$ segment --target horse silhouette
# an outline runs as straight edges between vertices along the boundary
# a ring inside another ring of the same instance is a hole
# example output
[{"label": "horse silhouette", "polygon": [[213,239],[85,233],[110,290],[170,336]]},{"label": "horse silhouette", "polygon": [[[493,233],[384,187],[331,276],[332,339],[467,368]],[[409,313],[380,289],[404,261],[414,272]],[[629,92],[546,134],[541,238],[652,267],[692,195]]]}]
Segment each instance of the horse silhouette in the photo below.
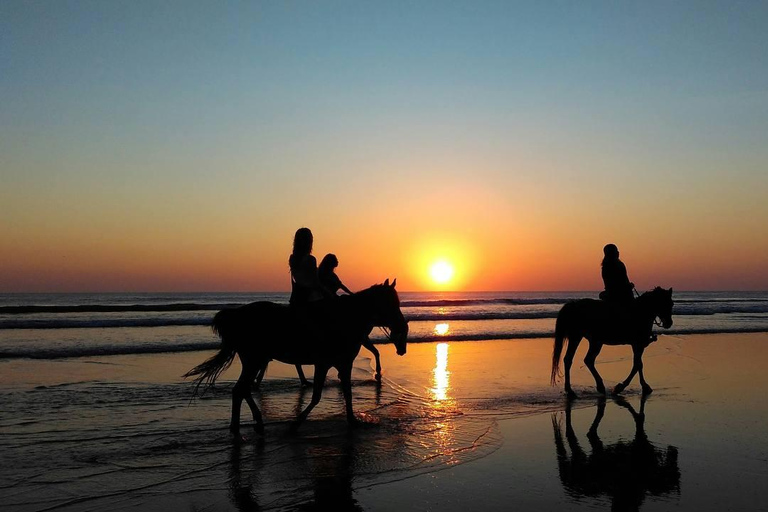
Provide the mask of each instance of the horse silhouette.
[{"label": "horse silhouette", "polygon": [[645,414],[644,409],[647,395],[642,395],[639,413],[621,397],[613,397],[616,403],[630,411],[635,423],[635,437],[630,441],[621,440],[606,447],[596,432],[605,412],[606,399],[602,397],[598,400],[597,412],[587,435],[591,450],[588,455],[581,447],[571,424],[571,401],[567,401],[565,412],[565,442],[557,413],[552,415],[552,421],[559,474],[563,486],[571,495],[593,497],[608,496],[612,503],[611,511],[638,511],[647,495],[660,496],[679,491],[680,479],[677,448],[669,446],[665,449],[658,448],[649,441],[644,429]]},{"label": "horse silhouette", "polygon": [[594,378],[598,392],[605,394],[604,383],[595,366],[595,361],[604,344],[611,345],[630,344],[633,350],[633,366],[629,375],[624,381],[616,385],[613,392],[618,394],[627,387],[636,373],[639,373],[643,394],[649,394],[653,390],[644,379],[642,356],[645,349],[652,340],[652,327],[657,317],[661,319],[661,324],[666,330],[672,326],[672,289],[667,290],[657,286],[654,290],[644,293],[626,308],[619,308],[612,304],[601,300],[583,299],[566,303],[561,309],[556,320],[555,339],[552,358],[551,377],[551,384],[556,386],[562,349],[566,339],[568,346],[563,360],[565,367],[565,390],[569,398],[576,398],[570,382],[570,371],[575,353],[583,337],[589,341],[589,348],[584,361]]},{"label": "horse silhouette", "polygon": [[[380,354],[370,338],[366,336],[361,342],[361,346],[367,349],[374,355],[375,361],[375,380],[380,383],[382,379],[382,371],[380,359]],[[300,365],[295,365],[297,372],[299,378],[302,386],[308,387],[314,385],[309,381],[307,380]],[[259,387],[266,374],[268,363],[259,370],[255,379],[256,387]]]},{"label": "horse silhouette", "polygon": [[213,318],[212,329],[221,337],[221,345],[218,353],[186,373],[185,377],[195,376],[195,394],[204,382],[206,388],[213,385],[220,374],[230,366],[235,356],[239,356],[242,366],[241,374],[233,389],[230,431],[237,436],[239,429],[241,404],[244,399],[251,409],[255,431],[263,432],[262,415],[251,394],[251,384],[271,359],[295,365],[314,365],[313,395],[309,405],[298,416],[293,428],[300,425],[320,400],[326,374],[332,366],[338,370],[344,396],[348,423],[354,426],[358,421],[353,414],[351,388],[351,374],[353,363],[363,341],[375,326],[387,329],[389,339],[395,343],[398,355],[405,355],[408,325],[400,309],[399,297],[395,289],[396,280],[390,285],[388,279],[383,283],[350,295],[315,302],[304,307],[295,307],[263,301],[220,311]]}]

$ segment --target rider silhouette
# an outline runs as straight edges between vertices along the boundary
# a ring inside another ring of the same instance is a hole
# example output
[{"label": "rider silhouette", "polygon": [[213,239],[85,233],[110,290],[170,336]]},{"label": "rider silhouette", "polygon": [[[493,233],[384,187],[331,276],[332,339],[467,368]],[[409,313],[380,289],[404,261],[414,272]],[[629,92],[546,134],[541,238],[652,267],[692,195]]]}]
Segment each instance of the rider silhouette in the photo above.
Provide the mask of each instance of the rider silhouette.
[{"label": "rider silhouette", "polygon": [[339,288],[349,295],[353,293],[345,286],[337,275],[334,270],[339,265],[337,257],[333,254],[329,253],[322,260],[318,268],[318,275],[319,281],[327,293],[328,293],[335,297]]},{"label": "rider silhouette", "polygon": [[[306,307],[310,303],[323,299],[326,294],[319,281],[317,265],[315,257],[311,254],[313,246],[313,234],[309,228],[303,227],[296,231],[293,244],[293,251],[289,259],[292,289],[289,304],[298,310],[302,311],[302,318],[311,324],[317,324],[319,312]],[[296,369],[302,385],[307,386],[311,384],[306,378],[301,365],[295,365]]]},{"label": "rider silhouette", "polygon": [[[339,289],[350,295],[354,294],[350,289],[345,286],[333,270],[339,265],[337,257],[333,254],[329,253],[323,258],[318,269],[318,276],[325,293],[329,294],[335,298]],[[380,381],[382,376],[381,369],[380,355],[378,349],[374,346],[368,336],[361,344],[375,356],[376,374],[376,379]]]},{"label": "rider silhouette", "polygon": [[631,304],[634,298],[633,292],[634,288],[634,284],[629,281],[626,268],[624,264],[619,258],[619,251],[616,245],[612,244],[607,244],[604,248],[604,258],[602,262],[602,278],[606,289],[600,293],[600,298],[611,303],[624,306]]},{"label": "rider silhouette", "polygon": [[313,244],[313,236],[310,228],[302,227],[296,231],[293,244],[293,251],[289,259],[292,289],[289,301],[290,305],[303,305],[310,302],[322,299],[324,295],[318,277],[318,271],[315,257],[311,255]]}]

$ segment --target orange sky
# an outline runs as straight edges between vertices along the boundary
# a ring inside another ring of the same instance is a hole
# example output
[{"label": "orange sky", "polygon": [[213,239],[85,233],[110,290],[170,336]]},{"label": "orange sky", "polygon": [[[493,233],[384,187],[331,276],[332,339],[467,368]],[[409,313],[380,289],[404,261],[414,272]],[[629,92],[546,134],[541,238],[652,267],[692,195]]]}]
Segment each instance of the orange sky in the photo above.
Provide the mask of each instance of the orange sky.
[{"label": "orange sky", "polygon": [[[661,285],[690,290],[768,289],[768,138],[768,53],[764,52],[765,14],[761,6],[710,5],[692,10],[681,4],[668,5],[662,17],[653,6],[566,8],[540,3],[521,10],[504,3],[484,6],[419,2],[407,5],[370,4],[342,10],[323,4],[259,3],[224,12],[202,5],[189,8],[182,24],[174,9],[105,3],[82,10],[51,4],[43,17],[29,5],[20,2],[0,17],[4,48],[0,82],[3,104],[0,114],[0,292],[69,291],[250,291],[290,289],[287,262],[295,229],[305,225],[315,232],[315,256],[334,252],[340,260],[339,275],[354,290],[397,276],[400,290],[592,290],[602,288],[599,268],[604,243],[616,243],[639,290]],[[442,288],[429,280],[428,268],[439,257],[453,262],[455,278]]]},{"label": "orange sky", "polygon": [[[334,252],[340,260],[339,275],[354,290],[396,276],[401,290],[584,290],[601,288],[599,267],[604,243],[616,242],[639,290],[661,285],[687,289],[767,289],[764,257],[768,243],[762,223],[764,209],[756,193],[752,202],[742,201],[737,223],[728,213],[732,206],[718,206],[713,200],[707,208],[660,200],[650,208],[639,198],[626,200],[623,211],[614,211],[615,205],[580,200],[565,191],[551,193],[552,200],[527,187],[492,188],[472,183],[470,179],[455,178],[431,187],[423,184],[366,191],[363,197],[325,206],[322,200],[314,200],[304,213],[290,214],[291,208],[262,207],[243,198],[228,202],[223,194],[200,197],[198,207],[184,209],[185,197],[169,195],[165,204],[135,211],[128,203],[108,205],[101,197],[36,199],[32,214],[18,210],[19,222],[4,226],[0,254],[5,264],[0,272],[0,284],[2,291],[249,291],[290,289],[287,262],[295,229],[305,225],[313,229],[318,262],[326,252]],[[456,276],[442,287],[429,278],[429,266],[440,258],[453,263]],[[701,215],[702,223],[675,212],[687,210]]]}]

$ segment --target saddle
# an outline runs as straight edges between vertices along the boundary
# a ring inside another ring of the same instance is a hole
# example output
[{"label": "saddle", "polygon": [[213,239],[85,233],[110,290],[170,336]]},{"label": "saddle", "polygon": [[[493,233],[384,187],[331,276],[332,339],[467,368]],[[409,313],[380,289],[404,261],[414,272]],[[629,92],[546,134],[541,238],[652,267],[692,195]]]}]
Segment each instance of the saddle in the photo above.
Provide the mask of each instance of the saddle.
[{"label": "saddle", "polygon": [[[643,333],[639,320],[636,316],[635,299],[627,301],[605,300],[604,297],[605,292],[601,292],[600,296],[606,310],[606,315],[611,332],[616,336],[623,339],[628,339],[635,338]],[[646,343],[646,346],[657,339],[657,335],[651,334]]]}]

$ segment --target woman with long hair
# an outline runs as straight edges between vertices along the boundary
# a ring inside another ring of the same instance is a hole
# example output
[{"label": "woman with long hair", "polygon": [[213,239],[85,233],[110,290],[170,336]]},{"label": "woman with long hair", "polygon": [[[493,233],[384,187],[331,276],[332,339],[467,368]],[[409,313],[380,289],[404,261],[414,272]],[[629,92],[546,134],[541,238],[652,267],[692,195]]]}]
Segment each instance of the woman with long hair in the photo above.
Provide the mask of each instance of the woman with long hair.
[{"label": "woman with long hair", "polygon": [[313,236],[310,228],[302,227],[296,231],[293,244],[293,251],[289,258],[289,264],[292,288],[289,303],[293,305],[302,305],[323,298],[322,288],[318,278],[318,272],[316,258],[312,255],[313,241]]}]

